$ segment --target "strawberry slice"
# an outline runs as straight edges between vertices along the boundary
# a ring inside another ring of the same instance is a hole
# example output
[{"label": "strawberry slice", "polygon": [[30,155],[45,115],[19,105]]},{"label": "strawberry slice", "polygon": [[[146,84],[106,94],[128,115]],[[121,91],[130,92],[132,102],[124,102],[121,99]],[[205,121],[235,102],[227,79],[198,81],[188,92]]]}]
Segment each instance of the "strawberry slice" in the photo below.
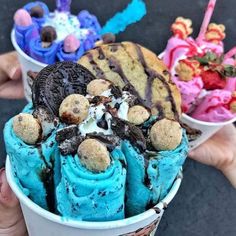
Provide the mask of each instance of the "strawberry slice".
[{"label": "strawberry slice", "polygon": [[221,75],[221,74],[216,71],[208,70],[204,71],[203,69],[201,73],[201,77],[202,79],[204,84],[204,88],[207,90],[222,89],[226,86],[226,80]]}]

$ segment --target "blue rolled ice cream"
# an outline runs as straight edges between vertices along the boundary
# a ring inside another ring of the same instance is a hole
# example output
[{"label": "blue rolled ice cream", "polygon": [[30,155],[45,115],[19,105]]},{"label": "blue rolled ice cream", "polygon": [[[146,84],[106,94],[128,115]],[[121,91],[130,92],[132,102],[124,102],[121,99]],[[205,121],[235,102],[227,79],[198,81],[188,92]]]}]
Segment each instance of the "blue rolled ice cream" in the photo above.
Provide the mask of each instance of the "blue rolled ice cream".
[{"label": "blue rolled ice cream", "polygon": [[115,149],[111,154],[112,159],[111,164],[104,172],[96,173],[90,171],[81,164],[80,158],[76,155],[61,156],[61,172],[62,176],[61,181],[57,188],[57,207],[58,211],[63,217],[87,221],[107,221],[123,219],[125,215],[124,209],[126,204],[124,203],[125,195],[126,169],[121,165],[125,162],[123,153],[119,149]]},{"label": "blue rolled ice cream", "polygon": [[122,144],[122,151],[124,152],[127,162],[128,169],[127,170],[127,185],[126,194],[127,198],[126,205],[126,212],[128,216],[133,216],[143,212],[151,207],[149,206],[154,206],[166,196],[171,188],[176,177],[181,170],[186,158],[188,149],[187,140],[186,134],[184,135],[181,143],[175,150],[169,151],[165,151],[149,153],[150,157],[146,157],[149,155],[142,155],[136,148],[131,145],[129,141],[124,141]]},{"label": "blue rolled ice cream", "polygon": [[[53,169],[57,164],[58,159],[57,156],[57,143],[55,139],[55,131],[48,135],[45,139],[34,144],[32,143],[30,144],[25,142],[19,135],[15,133],[14,126],[17,118],[21,122],[23,122],[23,119],[27,119],[27,115],[32,114],[33,110],[32,108],[32,104],[28,104],[21,114],[16,117],[9,120],[6,124],[4,130],[4,137],[6,149],[8,155],[12,166],[12,170],[16,181],[18,185],[21,189],[30,199],[43,208],[48,210],[55,211],[55,197],[54,192],[55,184],[58,180],[59,177],[57,171]],[[32,116],[30,121],[36,122]],[[29,139],[33,139],[33,136],[30,135]],[[34,131],[37,132],[37,125]],[[25,128],[21,126],[22,131]]]},{"label": "blue rolled ice cream", "polygon": [[15,26],[14,24],[15,35],[16,41],[19,46],[24,52],[29,53],[30,41],[32,39],[38,38],[39,36],[37,25],[34,24],[30,15],[27,11],[23,9],[19,9],[15,14],[14,16],[14,20]]}]

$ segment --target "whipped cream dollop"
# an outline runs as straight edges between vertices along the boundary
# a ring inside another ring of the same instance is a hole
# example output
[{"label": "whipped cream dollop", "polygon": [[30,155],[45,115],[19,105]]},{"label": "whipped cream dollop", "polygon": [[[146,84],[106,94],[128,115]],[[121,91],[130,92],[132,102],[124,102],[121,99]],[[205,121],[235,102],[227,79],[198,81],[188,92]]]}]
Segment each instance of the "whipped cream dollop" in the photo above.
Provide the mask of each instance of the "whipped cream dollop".
[{"label": "whipped cream dollop", "polygon": [[45,22],[43,26],[51,26],[55,28],[57,33],[57,41],[59,42],[64,40],[67,36],[71,34],[75,35],[78,39],[82,39],[87,37],[86,36],[90,33],[90,30],[88,29],[81,29],[80,26],[80,22],[77,17],[66,12],[62,12],[56,11],[54,12],[49,14],[49,16],[47,17]]},{"label": "whipped cream dollop", "polygon": [[[105,103],[107,104],[101,103],[97,105],[95,104],[90,105],[89,112],[87,119],[82,122],[79,126],[79,130],[82,136],[86,136],[86,134],[93,133],[101,133],[105,135],[112,135],[113,133],[111,126],[112,116],[108,110],[111,109],[111,110],[115,108],[117,109],[117,117],[123,120],[128,120],[127,116],[129,108],[129,99],[130,99],[132,95],[128,92],[124,91],[122,92],[122,96],[117,98],[112,94],[110,89],[104,92],[103,92],[101,96],[106,97],[111,99],[110,102]],[[92,99],[95,97],[88,95],[87,94],[87,98]]]}]

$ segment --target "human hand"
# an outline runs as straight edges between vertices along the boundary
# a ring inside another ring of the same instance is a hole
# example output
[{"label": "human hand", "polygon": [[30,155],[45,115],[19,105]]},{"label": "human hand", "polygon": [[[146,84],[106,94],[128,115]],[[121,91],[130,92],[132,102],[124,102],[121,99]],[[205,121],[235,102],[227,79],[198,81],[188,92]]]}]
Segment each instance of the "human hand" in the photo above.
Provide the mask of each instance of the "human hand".
[{"label": "human hand", "polygon": [[23,83],[22,84],[21,70],[20,65],[18,61],[16,52],[11,52],[4,54],[0,55],[0,98],[16,99],[25,97],[24,96]]},{"label": "human hand", "polygon": [[7,236],[26,236],[27,232],[19,202],[14,194],[10,188],[10,187],[7,182],[5,171],[6,170],[2,169],[0,171],[0,235]]},{"label": "human hand", "polygon": [[218,169],[223,172],[223,173],[229,180],[236,189],[236,129],[233,124],[225,126],[220,130],[213,136],[200,146],[189,153],[189,157],[195,160],[204,164],[212,166]]}]

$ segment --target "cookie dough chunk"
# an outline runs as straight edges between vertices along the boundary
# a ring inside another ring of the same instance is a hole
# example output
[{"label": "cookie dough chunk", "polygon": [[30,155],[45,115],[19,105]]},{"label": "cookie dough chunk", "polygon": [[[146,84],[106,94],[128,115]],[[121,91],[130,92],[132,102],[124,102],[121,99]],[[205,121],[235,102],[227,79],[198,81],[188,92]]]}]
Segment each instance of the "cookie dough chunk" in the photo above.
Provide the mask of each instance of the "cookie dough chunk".
[{"label": "cookie dough chunk", "polygon": [[157,121],[152,127],[150,131],[150,137],[153,147],[157,150],[172,150],[179,146],[181,142],[182,138],[182,128],[179,123],[173,120],[166,119],[162,119],[162,120]]},{"label": "cookie dough chunk", "polygon": [[13,129],[16,135],[17,136],[26,143],[29,144],[36,144],[39,139],[40,139],[41,135],[41,127],[37,119],[34,118],[33,115],[29,114],[25,114],[21,113],[13,118]]},{"label": "cookie dough chunk", "polygon": [[88,99],[83,96],[79,94],[72,94],[65,98],[61,104],[59,110],[59,115],[62,121],[68,124],[78,124],[85,120],[87,118],[89,109],[89,103]]},{"label": "cookie dough chunk", "polygon": [[131,107],[128,112],[128,121],[136,125],[139,125],[143,123],[148,120],[148,119],[150,116],[150,114],[147,109],[142,106],[138,105],[134,105],[136,106]]},{"label": "cookie dough chunk", "polygon": [[111,83],[108,81],[100,79],[96,79],[94,80],[89,83],[87,87],[87,91],[90,95],[95,96],[100,96],[103,92],[107,91],[111,87]]},{"label": "cookie dough chunk", "polygon": [[95,139],[87,139],[81,143],[78,149],[78,154],[80,158],[81,163],[89,170],[95,172],[100,172],[104,171],[109,167],[110,163],[110,158],[109,153],[105,145],[97,140]]}]

